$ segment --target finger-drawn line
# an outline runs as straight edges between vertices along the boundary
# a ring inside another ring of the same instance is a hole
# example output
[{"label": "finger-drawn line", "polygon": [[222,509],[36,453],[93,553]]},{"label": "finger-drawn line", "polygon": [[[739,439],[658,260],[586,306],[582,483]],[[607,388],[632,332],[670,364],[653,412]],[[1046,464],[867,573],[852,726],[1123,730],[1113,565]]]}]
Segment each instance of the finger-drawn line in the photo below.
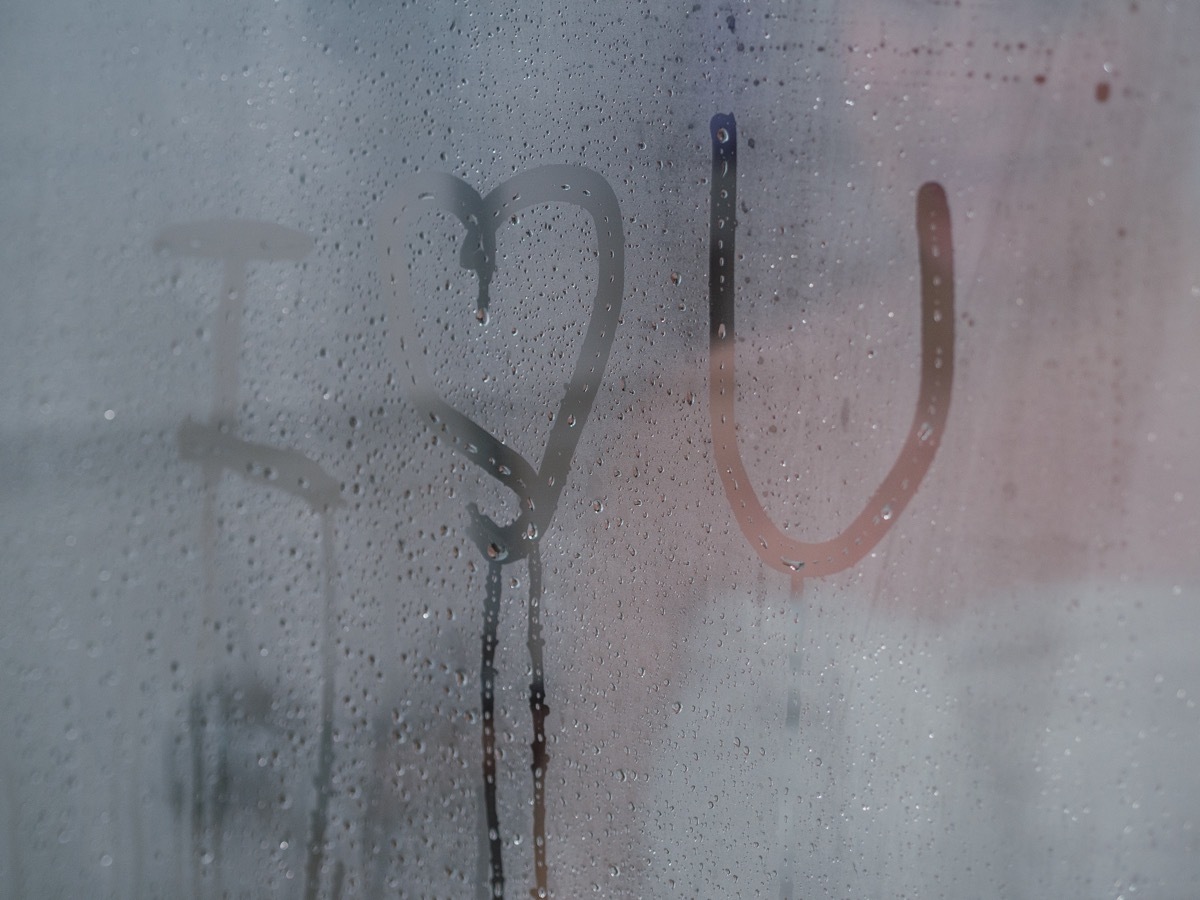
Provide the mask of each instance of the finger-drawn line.
[{"label": "finger-drawn line", "polygon": [[[500,568],[525,558],[529,580],[527,645],[531,666],[530,702],[534,734],[532,745],[535,897],[549,897],[545,831],[546,721],[544,650],[541,622],[542,575],[539,543],[556,509],[577,444],[590,413],[611,348],[623,298],[624,238],[617,198],[608,183],[597,173],[575,166],[547,166],[516,175],[483,197],[459,178],[439,172],[417,176],[380,214],[377,235],[385,290],[395,299],[397,326],[392,329],[392,347],[406,370],[413,402],[450,438],[453,448],[517,495],[520,508],[513,522],[503,527],[469,503],[471,537],[489,562],[482,643],[481,684],[484,802],[492,897],[503,897],[504,881],[496,780],[494,721],[494,662],[501,595]],[[495,269],[495,237],[498,227],[525,207],[562,202],[581,207],[591,215],[597,238],[598,276],[589,322],[578,357],[537,468],[480,425],[444,401],[426,371],[417,342],[418,329],[404,242],[417,217],[431,208],[453,213],[466,229],[459,264],[476,272],[478,281],[476,320],[488,322],[489,288]]]},{"label": "finger-drawn line", "polygon": [[540,545],[535,544],[528,554],[527,565],[529,584],[529,597],[527,609],[527,646],[530,658],[532,679],[528,690],[533,729],[533,740],[531,744],[531,765],[534,789],[534,842],[536,891],[532,895],[539,900],[548,896],[548,875],[545,821],[545,778],[549,762],[546,746],[545,723],[550,708],[545,703],[546,696],[544,674],[544,641],[541,622],[542,572]]},{"label": "finger-drawn line", "polygon": [[892,468],[856,518],[834,539],[813,544],[788,537],[770,521],[754,490],[737,446],[734,402],[735,388],[735,268],[737,141],[735,117],[719,113],[711,121],[713,148],[712,207],[710,238],[710,412],[717,468],[733,513],[744,534],[764,563],[780,571],[811,577],[833,574],[856,564],[878,544],[911,500],[934,458],[948,414],[953,376],[954,312],[953,262],[949,210],[944,190],[937,183],[924,183],[917,194],[917,222],[921,277],[921,365],[917,404],[910,431]]},{"label": "finger-drawn line", "polygon": [[[324,606],[321,657],[322,676],[321,713],[321,731],[319,740],[317,769],[313,779],[316,800],[311,815],[305,881],[305,900],[316,900],[320,886],[332,780],[333,757],[334,657],[335,616],[334,611],[334,581],[336,570],[333,522],[327,511],[321,517],[321,534]],[[335,866],[335,881],[339,869]],[[336,887],[334,893],[340,893],[340,887]]]},{"label": "finger-drawn line", "polygon": [[[520,512],[512,523],[503,527],[474,510],[473,538],[486,555],[511,561],[522,558],[550,523],[606,364],[622,306],[624,266],[623,230],[616,195],[599,174],[577,166],[556,165],[514,175],[483,198],[460,178],[440,172],[418,176],[380,212],[378,238],[386,291],[396,300],[397,326],[389,330],[393,349],[405,368],[413,403],[448,433],[456,451],[478,465],[520,498]],[[595,226],[599,264],[598,281],[586,334],[538,468],[468,417],[444,401],[426,371],[417,337],[418,329],[403,241],[418,216],[433,208],[453,213],[467,230],[460,259],[461,266],[477,271],[479,319],[486,321],[489,302],[489,287],[495,268],[495,232],[522,208],[549,203],[564,203],[581,207],[591,215]]]},{"label": "finger-drawn line", "polygon": [[497,800],[495,741],[495,654],[498,642],[498,625],[502,591],[502,562],[492,560],[487,567],[487,592],[484,609],[484,625],[481,644],[481,701],[483,761],[482,766],[485,796],[487,833],[489,845],[490,877],[493,897],[503,897],[504,882],[500,828]]},{"label": "finger-drawn line", "polygon": [[[316,898],[322,869],[333,760],[332,723],[334,699],[333,613],[335,568],[333,510],[342,504],[338,482],[300,452],[243,441],[232,433],[237,417],[238,378],[247,268],[250,262],[301,260],[312,248],[312,240],[302,232],[268,222],[237,220],[212,220],[169,226],[158,235],[154,249],[189,257],[222,261],[224,272],[214,332],[214,399],[208,425],[185,421],[178,433],[181,458],[201,463],[204,474],[202,529],[205,578],[203,623],[198,647],[199,671],[210,668],[209,633],[217,621],[215,574],[216,566],[216,487],[225,468],[257,483],[285,491],[304,500],[321,519],[324,619],[322,658],[321,730],[314,787],[316,791],[307,850],[305,900]],[[203,746],[205,716],[203,697],[194,695],[189,718],[192,741],[192,838],[201,856],[200,844],[206,834],[211,841],[214,859],[218,858],[226,808],[228,775],[225,744],[219,744],[214,801],[206,811]],[[229,715],[227,698],[221,693],[221,720]],[[212,869],[220,879],[219,861]]]},{"label": "finger-drawn line", "polygon": [[221,261],[224,265],[224,279],[218,303],[217,322],[214,332],[214,367],[215,385],[212,424],[231,424],[236,417],[236,408],[242,320],[247,266],[250,262],[299,261],[311,250],[312,240],[302,232],[269,222],[238,220],[211,220],[169,226],[160,232],[154,243],[156,251],[167,251],[181,256]]},{"label": "finger-drawn line", "polygon": [[[733,114],[716,114],[710,124],[713,151],[710,232],[710,412],[717,467],[734,516],[749,543],[767,566],[791,575],[789,661],[785,732],[789,748],[799,737],[801,646],[804,616],[803,579],[833,574],[856,564],[879,543],[912,498],[934,459],[948,415],[954,367],[954,273],[950,214],[944,189],[932,182],[922,185],[917,194],[916,214],[921,278],[921,367],[917,403],[910,432],[891,470],[852,523],[833,539],[815,544],[788,538],[766,515],[748,476],[737,445],[735,411],[735,304],[737,129]],[[791,900],[795,889],[791,818],[785,801],[781,803],[778,828],[781,854],[780,900]]]},{"label": "finger-drawn line", "polygon": [[[529,598],[527,609],[527,646],[530,657],[532,678],[529,689],[529,700],[533,726],[532,756],[535,877],[536,888],[532,895],[536,898],[548,897],[548,870],[545,836],[545,775],[549,761],[546,745],[545,721],[550,709],[545,702],[544,659],[544,640],[541,623],[542,575],[540,547],[535,543],[527,555]],[[487,588],[484,610],[484,627],[481,644],[481,690],[483,769],[491,893],[493,897],[503,897],[504,881],[496,779],[494,699],[495,695],[495,654],[498,644],[498,626],[502,592],[502,560],[491,560],[488,565]]]},{"label": "finger-drawn line", "polygon": [[286,492],[304,501],[316,512],[343,506],[339,483],[323,471],[317,463],[295,450],[278,448],[243,440],[212,425],[197,423],[189,419],[179,428],[178,439],[181,458],[224,469],[256,483]]}]

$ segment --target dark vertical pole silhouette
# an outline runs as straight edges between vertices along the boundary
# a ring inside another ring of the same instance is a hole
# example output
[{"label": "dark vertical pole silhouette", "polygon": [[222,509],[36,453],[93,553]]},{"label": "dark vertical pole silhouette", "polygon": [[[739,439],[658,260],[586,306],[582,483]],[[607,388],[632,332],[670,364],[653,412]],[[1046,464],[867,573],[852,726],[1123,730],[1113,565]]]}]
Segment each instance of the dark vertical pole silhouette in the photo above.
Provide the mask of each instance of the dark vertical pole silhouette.
[{"label": "dark vertical pole silhouette", "polygon": [[[540,542],[556,509],[576,447],[598,391],[620,313],[624,273],[623,229],[617,199],[608,183],[597,173],[575,166],[548,166],[515,175],[484,197],[456,176],[434,173],[418,176],[380,213],[377,232],[385,291],[394,298],[397,324],[390,333],[393,349],[408,377],[407,387],[414,404],[450,439],[453,448],[518,496],[520,512],[510,524],[501,526],[470,503],[471,537],[489,564],[481,654],[481,685],[484,810],[492,897],[503,897],[505,883],[496,783],[494,703],[495,659],[503,566],[525,559],[528,567],[527,644],[532,674],[529,697],[533,728],[532,753],[535,898],[549,897],[545,817],[545,781],[549,759],[544,728],[548,714],[541,618],[542,582]],[[444,401],[425,370],[403,241],[420,213],[430,209],[446,210],[457,217],[467,231],[460,257],[461,265],[476,272],[478,283],[476,319],[482,326],[488,322],[489,288],[495,269],[495,233],[521,209],[548,203],[564,203],[581,207],[591,215],[597,240],[598,273],[591,315],[579,354],[538,468],[474,421]]]},{"label": "dark vertical pole silhouette", "polygon": [[[935,182],[922,185],[917,194],[916,214],[921,280],[921,367],[917,403],[909,433],[892,468],[856,518],[836,537],[820,543],[801,542],[789,537],[770,521],[754,490],[737,446],[735,411],[735,277],[737,209],[737,127],[733,114],[717,114],[711,119],[712,161],[710,236],[710,410],[716,465],[730,505],[741,531],[765,564],[791,577],[793,635],[789,661],[789,688],[785,723],[789,741],[798,734],[800,706],[799,685],[803,579],[833,574],[855,565],[878,544],[913,497],[934,458],[948,417],[954,366],[954,274],[950,216],[945,191]],[[783,864],[780,879],[780,897],[789,900],[794,891],[789,814],[781,809],[780,836]]]}]

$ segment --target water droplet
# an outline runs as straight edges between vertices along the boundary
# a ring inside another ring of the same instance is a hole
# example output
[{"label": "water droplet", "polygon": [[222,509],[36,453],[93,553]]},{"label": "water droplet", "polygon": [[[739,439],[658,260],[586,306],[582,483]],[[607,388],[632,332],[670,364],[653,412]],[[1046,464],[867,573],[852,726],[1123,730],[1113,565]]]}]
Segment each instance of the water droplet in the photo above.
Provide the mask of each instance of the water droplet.
[{"label": "water droplet", "polygon": [[487,325],[490,320],[490,316],[488,310],[482,307],[478,307],[475,312],[475,319],[482,325]]},{"label": "water droplet", "polygon": [[889,521],[892,517],[893,512],[890,505],[885,505],[880,512],[880,517],[885,521]]},{"label": "water droplet", "polygon": [[718,338],[723,340],[726,336],[726,327],[724,323],[720,323],[718,326],[717,333]]},{"label": "water droplet", "polygon": [[723,127],[719,127],[716,132],[716,137],[718,142],[723,144],[728,142],[730,135],[729,131]]},{"label": "water droplet", "polygon": [[594,512],[599,513],[604,510],[604,506],[603,502],[599,499],[592,500],[592,508]]},{"label": "water droplet", "polygon": [[917,434],[920,441],[925,442],[933,435],[934,429],[931,423],[925,422],[919,426]]}]

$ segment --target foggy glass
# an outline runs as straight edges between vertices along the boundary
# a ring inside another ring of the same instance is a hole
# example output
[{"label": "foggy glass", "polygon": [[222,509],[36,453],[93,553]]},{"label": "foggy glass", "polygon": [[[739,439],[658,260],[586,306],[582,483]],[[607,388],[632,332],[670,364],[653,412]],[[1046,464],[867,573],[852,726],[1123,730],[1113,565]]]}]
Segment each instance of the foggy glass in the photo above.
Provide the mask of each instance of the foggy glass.
[{"label": "foggy glass", "polygon": [[0,11],[1,367],[0,550],[3,567],[0,896],[149,898],[614,897],[1185,897],[1199,884],[1200,403],[1200,168],[1200,6],[1143,0],[533,4],[17,2]]}]

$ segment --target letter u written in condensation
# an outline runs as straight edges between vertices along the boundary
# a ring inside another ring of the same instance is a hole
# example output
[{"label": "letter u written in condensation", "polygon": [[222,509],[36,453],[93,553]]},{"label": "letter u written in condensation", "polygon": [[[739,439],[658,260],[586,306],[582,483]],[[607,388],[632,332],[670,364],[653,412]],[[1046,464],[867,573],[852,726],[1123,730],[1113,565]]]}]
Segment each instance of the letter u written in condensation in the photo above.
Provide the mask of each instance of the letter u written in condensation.
[{"label": "letter u written in condensation", "polygon": [[954,368],[954,273],[950,213],[942,186],[929,181],[917,193],[916,214],[921,280],[921,364],[917,403],[910,430],[893,466],[857,517],[838,536],[814,544],[789,538],[769,519],[751,483],[737,443],[735,409],[735,300],[737,129],[733,115],[719,114],[711,120],[713,156],[710,235],[710,414],[716,464],[733,513],[747,540],[766,564],[779,571],[807,578],[833,574],[855,565],[878,544],[913,497],[936,455],[949,411]]}]

